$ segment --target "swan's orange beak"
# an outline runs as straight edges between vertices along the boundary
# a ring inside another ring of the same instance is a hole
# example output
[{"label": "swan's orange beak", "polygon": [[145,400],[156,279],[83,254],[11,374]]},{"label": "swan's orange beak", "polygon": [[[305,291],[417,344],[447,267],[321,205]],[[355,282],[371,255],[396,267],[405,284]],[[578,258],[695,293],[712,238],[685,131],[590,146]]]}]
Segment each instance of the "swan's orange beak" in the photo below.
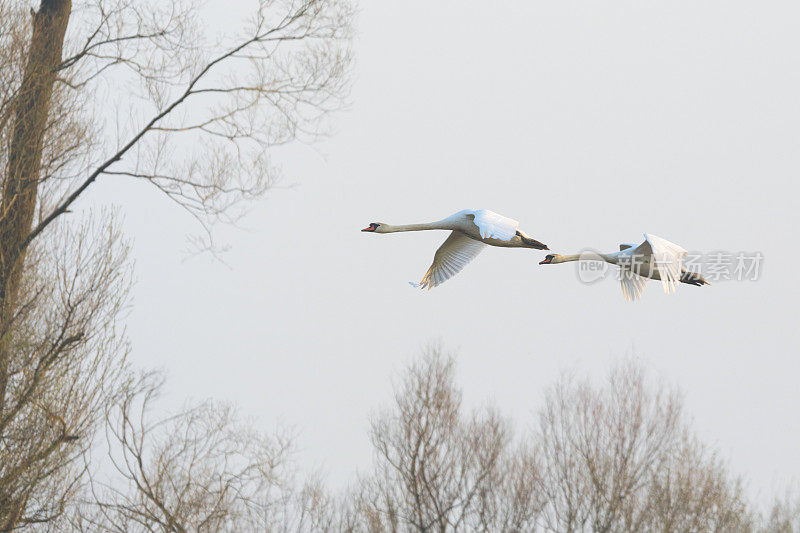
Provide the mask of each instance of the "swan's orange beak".
[{"label": "swan's orange beak", "polygon": [[375,228],[373,226],[369,226],[361,230],[363,232],[370,232],[375,231]]},{"label": "swan's orange beak", "polygon": [[553,257],[549,255],[545,257],[546,258],[538,263],[541,265],[546,264],[550,264],[552,261]]}]

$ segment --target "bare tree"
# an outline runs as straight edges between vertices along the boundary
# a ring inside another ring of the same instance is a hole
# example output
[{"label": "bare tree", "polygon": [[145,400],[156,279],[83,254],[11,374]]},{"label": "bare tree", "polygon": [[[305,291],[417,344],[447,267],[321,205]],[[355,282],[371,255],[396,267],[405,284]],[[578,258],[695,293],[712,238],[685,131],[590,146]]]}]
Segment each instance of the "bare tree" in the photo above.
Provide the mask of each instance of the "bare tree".
[{"label": "bare tree", "polygon": [[297,139],[311,140],[324,129],[327,113],[342,106],[350,57],[348,46],[352,9],[346,0],[263,0],[242,32],[209,44],[204,40],[195,1],[125,0],[41,0],[35,12],[22,0],[0,0],[0,164],[3,170],[0,202],[0,531],[50,520],[59,514],[80,485],[80,467],[75,460],[86,450],[114,383],[124,372],[125,341],[114,326],[124,304],[129,275],[125,250],[108,212],[94,211],[82,221],[66,217],[97,180],[143,179],[198,219],[209,241],[213,222],[234,220],[249,200],[263,193],[277,176],[269,162],[269,148]]},{"label": "bare tree", "polygon": [[104,469],[99,461],[94,461],[89,489],[84,491],[83,500],[61,524],[66,529],[85,531],[209,531],[317,531],[327,523],[330,503],[316,481],[295,484],[290,462],[291,440],[289,434],[266,437],[255,432],[237,418],[232,408],[208,402],[181,411],[171,416],[154,420],[155,403],[162,387],[162,380],[158,375],[148,374],[129,384],[106,410],[106,450],[109,464]]},{"label": "bare tree", "polygon": [[423,358],[410,366],[395,396],[395,406],[376,417],[372,422],[371,439],[376,451],[375,472],[362,480],[356,503],[355,519],[346,527],[366,531],[400,531],[525,530],[537,512],[537,503],[533,498],[532,482],[536,475],[536,463],[524,449],[516,453],[509,449],[510,426],[493,408],[480,409],[467,416],[462,412],[461,395],[454,385],[454,363],[451,358],[443,356],[437,348],[429,348]]},{"label": "bare tree", "polygon": [[58,66],[61,81],[80,95],[103,82],[120,91],[113,95],[117,103],[113,123],[114,144],[106,142],[77,179],[61,188],[61,193],[27,237],[32,239],[73,204],[96,179],[122,175],[148,181],[207,226],[215,220],[236,218],[235,206],[264,192],[277,176],[269,165],[269,148],[295,140],[312,140],[318,135],[328,113],[342,106],[351,54],[347,46],[352,10],[345,0],[264,0],[243,33],[218,44],[204,45],[193,2],[147,2],[124,0],[96,0],[79,6],[80,25],[68,43],[67,57]]},{"label": "bare tree", "polygon": [[766,515],[762,517],[761,521],[757,530],[760,533],[796,533],[800,532],[800,499],[795,492],[788,491],[785,495],[774,500],[771,507]]},{"label": "bare tree", "polygon": [[109,391],[125,371],[124,358],[127,348],[125,340],[119,333],[115,322],[125,301],[130,279],[130,268],[126,260],[127,247],[108,219],[103,226],[89,221],[58,228],[29,249],[25,266],[21,273],[19,305],[3,333],[7,356],[5,398],[0,423],[0,529],[9,530],[16,525],[47,521],[61,513],[81,480],[81,468],[78,460],[91,444],[94,426],[99,422],[98,414],[109,397]]},{"label": "bare tree", "polygon": [[[341,513],[341,531],[486,531],[627,532],[650,531],[754,531],[755,522],[751,504],[745,499],[740,480],[730,475],[726,466],[692,434],[684,417],[680,394],[648,379],[641,366],[629,361],[613,369],[604,387],[566,376],[547,392],[537,429],[512,448],[508,424],[493,410],[482,409],[467,417],[461,411],[460,394],[453,381],[453,361],[431,348],[420,360],[409,367],[392,408],[373,420],[371,435],[376,453],[375,471],[362,478],[346,511]],[[776,521],[790,515],[781,510],[775,512]]]},{"label": "bare tree", "polygon": [[547,392],[537,429],[513,445],[509,424],[495,410],[483,407],[466,415],[454,380],[454,361],[431,347],[421,359],[410,365],[396,390],[394,406],[374,417],[370,434],[375,450],[374,470],[360,478],[348,498],[334,498],[317,478],[299,482],[290,464],[290,438],[262,436],[238,421],[230,408],[207,402],[165,418],[153,419],[154,402],[162,385],[159,376],[147,375],[133,383],[119,384],[114,401],[106,404],[107,451],[113,476],[95,459],[88,460],[89,488],[76,488],[81,503],[41,530],[120,531],[588,531],[638,532],[643,531],[793,532],[797,516],[793,498],[778,501],[768,516],[759,518],[744,495],[741,482],[729,473],[726,465],[694,436],[686,421],[679,393],[649,380],[641,367],[629,360],[613,369],[604,386],[566,376]]},{"label": "bare tree", "polygon": [[538,437],[543,467],[539,486],[547,501],[544,512],[544,526],[552,531],[746,531],[750,526],[750,516],[739,481],[729,475],[726,468],[691,433],[684,418],[681,399],[677,392],[649,382],[640,366],[629,361],[613,369],[604,387],[595,387],[589,381],[577,382],[570,378],[563,379],[548,393],[545,408],[540,414]]}]

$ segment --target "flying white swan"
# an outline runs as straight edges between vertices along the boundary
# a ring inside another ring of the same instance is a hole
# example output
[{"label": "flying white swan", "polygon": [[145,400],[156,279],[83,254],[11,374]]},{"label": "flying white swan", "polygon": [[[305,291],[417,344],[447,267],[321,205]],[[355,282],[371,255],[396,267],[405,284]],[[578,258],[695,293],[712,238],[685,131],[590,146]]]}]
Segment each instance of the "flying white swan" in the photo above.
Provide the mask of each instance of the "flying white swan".
[{"label": "flying white swan", "polygon": [[633,301],[641,296],[648,279],[661,280],[665,293],[675,292],[679,282],[700,286],[709,284],[700,274],[684,270],[682,263],[688,252],[683,248],[662,238],[644,233],[645,240],[639,244],[620,244],[620,251],[606,254],[598,253],[588,253],[568,255],[551,254],[538,264],[553,264],[574,261],[603,261],[619,266],[622,292],[626,300]]},{"label": "flying white swan", "polygon": [[442,220],[428,223],[401,225],[391,225],[383,223],[372,223],[361,232],[387,233],[428,230],[451,230],[451,234],[437,250],[432,264],[420,282],[411,284],[416,287],[430,289],[439,285],[458,273],[488,245],[502,247],[529,248],[544,250],[549,249],[546,245],[530,237],[518,228],[519,222],[488,210],[462,210]]}]

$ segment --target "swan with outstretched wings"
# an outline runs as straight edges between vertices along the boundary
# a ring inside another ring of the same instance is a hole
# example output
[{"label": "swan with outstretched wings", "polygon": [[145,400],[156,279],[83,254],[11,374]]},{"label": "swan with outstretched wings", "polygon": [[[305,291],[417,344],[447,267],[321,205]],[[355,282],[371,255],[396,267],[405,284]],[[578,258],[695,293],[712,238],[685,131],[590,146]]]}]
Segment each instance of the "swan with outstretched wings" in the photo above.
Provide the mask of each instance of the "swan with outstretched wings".
[{"label": "swan with outstretched wings", "polygon": [[547,246],[518,229],[519,222],[489,210],[463,210],[437,222],[402,225],[392,225],[384,223],[372,223],[361,231],[377,233],[389,233],[430,230],[450,230],[451,233],[435,253],[433,262],[419,283],[411,283],[415,287],[431,289],[443,283],[459,272],[487,246],[519,248],[530,248],[540,250],[549,250]]},{"label": "swan with outstretched wings", "polygon": [[619,266],[621,287],[625,299],[631,301],[640,298],[649,279],[661,281],[665,293],[675,293],[680,282],[696,286],[710,285],[699,273],[688,271],[683,267],[683,262],[687,255],[687,251],[678,245],[654,235],[644,234],[645,240],[638,244],[621,244],[619,251],[606,254],[598,253],[588,253],[568,255],[550,254],[539,264],[554,264],[575,261],[604,261]]}]

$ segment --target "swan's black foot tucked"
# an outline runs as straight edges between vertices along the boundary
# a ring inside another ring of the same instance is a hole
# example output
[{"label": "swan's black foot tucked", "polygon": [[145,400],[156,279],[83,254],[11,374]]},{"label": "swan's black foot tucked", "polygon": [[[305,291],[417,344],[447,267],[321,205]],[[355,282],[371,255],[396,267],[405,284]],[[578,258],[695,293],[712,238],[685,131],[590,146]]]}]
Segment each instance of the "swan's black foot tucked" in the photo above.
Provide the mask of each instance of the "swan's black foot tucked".
[{"label": "swan's black foot tucked", "polygon": [[682,270],[680,282],[696,286],[711,285],[698,273]]},{"label": "swan's black foot tucked", "polygon": [[548,246],[542,243],[523,234],[519,230],[515,233],[522,239],[523,243],[535,249],[544,250],[549,250]]}]

